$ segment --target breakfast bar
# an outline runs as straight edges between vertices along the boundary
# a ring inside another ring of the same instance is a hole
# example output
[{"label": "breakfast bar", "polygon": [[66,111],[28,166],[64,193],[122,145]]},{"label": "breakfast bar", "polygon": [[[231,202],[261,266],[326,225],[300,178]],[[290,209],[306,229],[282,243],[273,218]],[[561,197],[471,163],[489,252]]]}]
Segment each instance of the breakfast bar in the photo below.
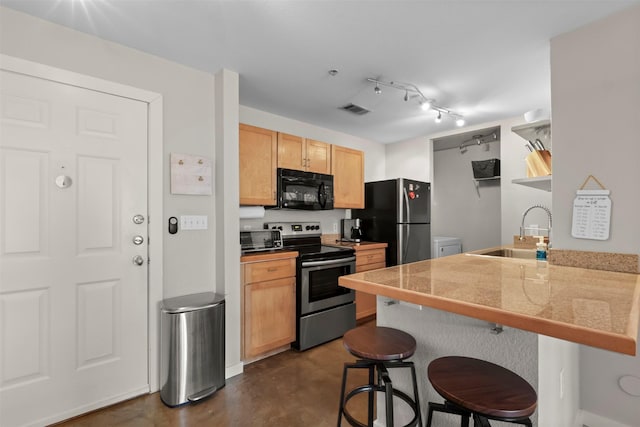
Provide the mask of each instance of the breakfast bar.
[{"label": "breakfast bar", "polygon": [[[557,425],[558,420],[569,420],[575,414],[579,392],[578,343],[630,356],[636,356],[640,313],[640,275],[553,265],[547,262],[512,257],[483,255],[501,247],[407,264],[340,277],[340,285],[378,296],[378,325],[394,327],[412,334],[418,342],[418,349],[414,357],[418,371],[423,371],[420,387],[422,405],[440,399],[425,379],[426,366],[435,358],[453,355],[476,357],[506,367],[522,376],[536,389],[539,398],[537,411],[532,418],[535,425]],[[436,425],[457,425],[451,418]]]},{"label": "breakfast bar", "polygon": [[582,344],[630,355],[636,354],[640,308],[640,275],[551,265],[534,260],[497,257],[467,253],[438,259],[424,261],[350,275],[339,278],[342,286],[388,298],[437,309]]}]

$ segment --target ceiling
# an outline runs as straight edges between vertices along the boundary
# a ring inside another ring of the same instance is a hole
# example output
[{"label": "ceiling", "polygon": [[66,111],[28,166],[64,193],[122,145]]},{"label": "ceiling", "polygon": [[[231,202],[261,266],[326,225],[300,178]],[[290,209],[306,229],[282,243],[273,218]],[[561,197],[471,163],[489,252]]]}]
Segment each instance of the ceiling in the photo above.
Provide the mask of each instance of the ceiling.
[{"label": "ceiling", "polygon": [[[223,68],[235,71],[240,75],[240,104],[322,127],[383,143],[389,143],[455,129],[455,122],[445,115],[441,123],[434,123],[435,113],[421,111],[415,98],[404,101],[405,92],[386,87],[377,96],[368,78],[414,84],[438,105],[464,116],[468,126],[520,115],[529,110],[550,107],[550,85],[549,42],[552,37],[572,30],[640,2],[636,0],[567,0],[559,1],[497,0],[348,1],[318,0],[296,1],[257,0],[2,0],[2,5],[20,11],[198,69],[213,73]],[[362,116],[343,111],[339,107],[352,102],[372,111]],[[329,75],[331,69],[339,70],[336,76]]]}]

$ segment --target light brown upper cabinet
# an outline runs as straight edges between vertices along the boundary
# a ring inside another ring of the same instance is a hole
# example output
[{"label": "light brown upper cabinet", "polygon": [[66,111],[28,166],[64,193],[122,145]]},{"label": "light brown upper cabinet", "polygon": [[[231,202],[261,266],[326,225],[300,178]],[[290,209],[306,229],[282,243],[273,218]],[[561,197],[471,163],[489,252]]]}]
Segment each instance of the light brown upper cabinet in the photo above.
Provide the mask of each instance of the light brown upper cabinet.
[{"label": "light brown upper cabinet", "polygon": [[326,143],[283,133],[278,133],[278,167],[326,174],[330,174],[331,166],[331,145]]},{"label": "light brown upper cabinet", "polygon": [[364,208],[364,152],[340,146],[332,145],[331,155],[332,159],[332,174],[334,177],[334,208]]},{"label": "light brown upper cabinet", "polygon": [[239,130],[239,157],[240,163],[239,168],[240,174],[239,181],[240,205],[263,205],[268,206],[276,205],[276,176],[278,145],[277,132],[240,123]]}]

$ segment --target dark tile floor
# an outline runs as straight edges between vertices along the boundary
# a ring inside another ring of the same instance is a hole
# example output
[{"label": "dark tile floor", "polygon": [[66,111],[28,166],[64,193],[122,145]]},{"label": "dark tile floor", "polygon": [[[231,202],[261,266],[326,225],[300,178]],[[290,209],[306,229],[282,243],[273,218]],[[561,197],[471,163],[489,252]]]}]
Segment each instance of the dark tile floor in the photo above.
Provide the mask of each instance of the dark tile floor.
[{"label": "dark tile floor", "polygon": [[[225,387],[201,403],[173,408],[166,407],[161,401],[158,393],[138,397],[70,420],[57,425],[66,427],[77,426],[178,426],[182,427],[197,426],[278,426],[285,427],[310,426],[319,427],[336,425],[343,363],[355,360],[344,348],[340,338],[331,342],[304,352],[288,351],[245,366],[244,373],[227,380]],[[360,420],[366,419],[366,398],[364,394],[350,401],[350,412]],[[366,371],[349,374],[348,387],[364,384],[366,380]]]}]

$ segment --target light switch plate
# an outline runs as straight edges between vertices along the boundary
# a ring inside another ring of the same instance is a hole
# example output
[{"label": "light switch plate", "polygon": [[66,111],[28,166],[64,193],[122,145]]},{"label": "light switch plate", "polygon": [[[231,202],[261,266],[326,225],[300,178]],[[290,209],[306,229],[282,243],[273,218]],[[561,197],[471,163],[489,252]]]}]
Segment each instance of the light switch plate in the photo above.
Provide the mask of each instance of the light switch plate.
[{"label": "light switch plate", "polygon": [[181,230],[204,230],[208,229],[208,217],[205,215],[181,215],[180,218],[180,226]]}]

